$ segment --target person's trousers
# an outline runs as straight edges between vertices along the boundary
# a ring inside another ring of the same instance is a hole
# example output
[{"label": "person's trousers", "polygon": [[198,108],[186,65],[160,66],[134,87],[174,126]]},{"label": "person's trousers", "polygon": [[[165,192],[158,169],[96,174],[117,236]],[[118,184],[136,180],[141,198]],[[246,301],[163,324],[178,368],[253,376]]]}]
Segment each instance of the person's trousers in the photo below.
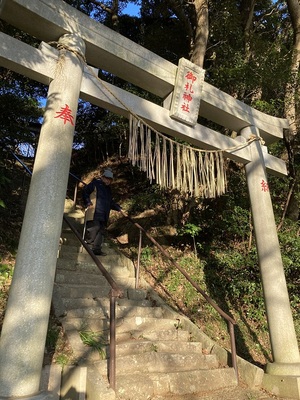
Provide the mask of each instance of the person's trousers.
[{"label": "person's trousers", "polygon": [[106,224],[104,221],[93,220],[92,225],[92,226],[87,229],[89,236],[88,242],[93,244],[93,250],[96,250],[101,251],[101,247],[104,240],[104,236]]}]

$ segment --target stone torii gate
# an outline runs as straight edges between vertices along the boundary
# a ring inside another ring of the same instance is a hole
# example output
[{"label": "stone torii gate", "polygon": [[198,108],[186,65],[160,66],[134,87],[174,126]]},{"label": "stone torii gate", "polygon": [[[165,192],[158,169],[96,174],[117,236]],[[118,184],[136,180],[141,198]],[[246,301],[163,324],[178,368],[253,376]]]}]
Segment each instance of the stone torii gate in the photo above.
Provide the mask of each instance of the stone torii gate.
[{"label": "stone torii gate", "polygon": [[[263,139],[267,145],[281,138],[283,129],[288,127],[287,121],[269,116],[251,108],[205,82],[201,93],[200,115],[240,134],[237,140],[227,137],[216,131],[197,124],[192,127],[169,117],[169,106],[176,79],[177,66],[165,60],[88,17],[60,0],[0,0],[0,18],[43,41],[38,50],[1,32],[0,65],[49,86],[47,101],[22,229],[15,269],[0,342],[0,398],[15,397],[35,398],[39,396],[39,386],[55,271],[58,246],[66,192],[78,101],[79,97],[94,104],[129,118],[129,112],[125,104],[155,129],[186,141],[201,148],[224,150],[225,156],[245,165],[246,175],[250,198],[273,357],[274,362],[267,365],[264,383],[266,388],[280,390],[281,395],[300,399],[300,356],[289,301],[270,195],[269,191],[261,189],[261,181],[267,182],[267,172],[279,176],[286,176],[286,167],[283,161],[268,154],[267,149],[258,140],[242,148],[231,150],[254,135]],[[164,103],[163,108],[107,83],[102,88],[95,76],[85,64],[84,59],[93,67],[103,69],[160,97]],[[51,47],[46,42],[59,42],[58,50]]]}]

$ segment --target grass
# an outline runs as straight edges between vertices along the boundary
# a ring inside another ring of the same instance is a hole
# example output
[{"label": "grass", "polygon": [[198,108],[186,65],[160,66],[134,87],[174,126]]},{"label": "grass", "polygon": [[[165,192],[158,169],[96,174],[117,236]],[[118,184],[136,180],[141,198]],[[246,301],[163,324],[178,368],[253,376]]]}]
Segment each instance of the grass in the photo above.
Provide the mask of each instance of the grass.
[{"label": "grass", "polygon": [[103,333],[101,332],[96,332],[91,330],[85,329],[81,330],[80,330],[79,334],[81,339],[84,344],[99,352],[99,354],[102,359],[106,359],[107,358],[107,354],[106,350],[108,342],[104,337]]},{"label": "grass", "polygon": [[[161,258],[160,253],[154,248],[147,247],[144,254],[141,258],[142,263],[141,274],[160,295],[171,306],[188,317],[212,339],[225,348],[230,349],[230,339],[228,331],[227,323],[206,301],[185,278],[181,273],[173,268],[166,260]],[[260,367],[264,366],[267,362],[271,361],[271,352],[268,331],[266,327],[266,316],[263,321],[257,321],[253,318],[248,318],[249,308],[236,308],[224,294],[220,291],[220,295],[217,303],[224,311],[235,319],[237,323],[235,330],[237,349],[238,355],[244,358],[250,362]],[[195,257],[193,249],[187,249],[183,252],[170,247],[168,251],[172,258],[179,261],[181,267],[186,270],[196,283],[215,301],[215,295],[210,293],[215,292],[222,289],[215,287],[207,278],[207,268],[206,261]],[[223,301],[220,296],[224,296]],[[260,320],[264,317],[259,316]]]},{"label": "grass", "polygon": [[56,317],[52,313],[49,318],[49,322],[47,334],[45,347],[45,351],[44,364],[48,364],[55,363],[63,367],[67,365],[73,365],[75,362],[72,350],[65,336],[64,331],[60,323]]},{"label": "grass", "polygon": [[9,253],[4,256],[3,254],[0,258],[0,327],[2,327],[3,320],[4,318],[7,300],[8,298],[9,290],[12,278],[14,267],[14,257],[10,254]]}]

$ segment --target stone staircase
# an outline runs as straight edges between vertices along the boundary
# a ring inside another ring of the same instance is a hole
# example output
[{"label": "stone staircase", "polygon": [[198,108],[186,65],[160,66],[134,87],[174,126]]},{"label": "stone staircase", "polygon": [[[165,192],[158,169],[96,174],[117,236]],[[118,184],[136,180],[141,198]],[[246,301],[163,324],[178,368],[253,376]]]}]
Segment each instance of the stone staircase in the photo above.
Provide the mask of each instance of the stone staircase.
[{"label": "stone staircase", "polygon": [[[132,262],[119,252],[112,244],[106,243],[103,249],[108,255],[99,258],[104,267],[110,272],[116,282],[123,290],[124,296],[116,300],[116,392],[111,389],[107,380],[109,350],[108,346],[109,336],[109,285],[85,249],[81,248],[79,241],[69,229],[63,228],[53,295],[53,306],[71,345],[77,365],[84,369],[86,378],[86,398],[90,400],[139,400],[161,398],[165,399],[172,395],[180,396],[182,399],[197,393],[207,392],[224,388],[233,388],[237,386],[235,371],[226,365],[224,358],[214,354],[197,339],[197,328],[191,329],[186,326],[185,318],[170,309],[144,281],[141,289],[135,290],[135,271]],[[80,333],[101,335],[102,347],[101,351],[85,345],[81,339]],[[75,212],[68,215],[82,231],[82,215]]]}]

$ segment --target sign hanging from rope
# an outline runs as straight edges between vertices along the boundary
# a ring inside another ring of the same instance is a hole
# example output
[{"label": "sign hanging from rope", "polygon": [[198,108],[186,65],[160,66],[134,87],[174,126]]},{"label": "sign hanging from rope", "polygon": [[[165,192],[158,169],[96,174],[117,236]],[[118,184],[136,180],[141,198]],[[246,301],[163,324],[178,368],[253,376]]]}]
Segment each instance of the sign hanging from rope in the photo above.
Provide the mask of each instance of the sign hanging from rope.
[{"label": "sign hanging from rope", "polygon": [[185,58],[181,58],[179,61],[175,84],[171,105],[170,114],[171,117],[192,126],[196,125],[199,114],[200,103],[205,71],[200,67],[194,64]]}]

